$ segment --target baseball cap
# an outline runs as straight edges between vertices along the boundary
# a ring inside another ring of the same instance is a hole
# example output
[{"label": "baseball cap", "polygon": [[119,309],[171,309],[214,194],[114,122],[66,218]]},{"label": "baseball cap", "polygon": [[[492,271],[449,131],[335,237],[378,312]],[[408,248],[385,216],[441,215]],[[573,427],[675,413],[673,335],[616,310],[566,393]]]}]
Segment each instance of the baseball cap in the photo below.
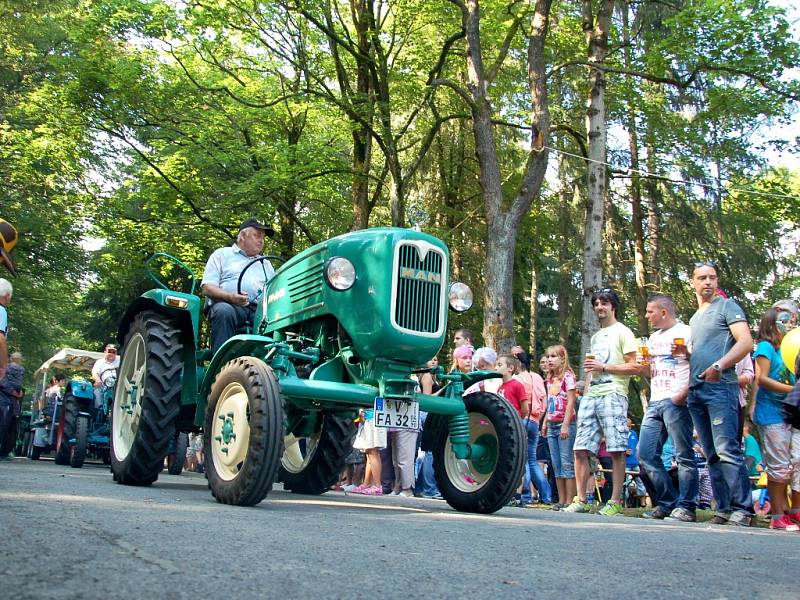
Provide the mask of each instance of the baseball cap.
[{"label": "baseball cap", "polygon": [[263,224],[256,220],[251,218],[244,221],[239,228],[239,232],[247,228],[252,227],[264,231],[266,236],[273,237],[274,231],[271,227]]},{"label": "baseball cap", "polygon": [[18,236],[17,231],[11,224],[0,218],[0,262],[10,271],[12,275],[16,275],[16,268],[10,254],[16,245]]}]

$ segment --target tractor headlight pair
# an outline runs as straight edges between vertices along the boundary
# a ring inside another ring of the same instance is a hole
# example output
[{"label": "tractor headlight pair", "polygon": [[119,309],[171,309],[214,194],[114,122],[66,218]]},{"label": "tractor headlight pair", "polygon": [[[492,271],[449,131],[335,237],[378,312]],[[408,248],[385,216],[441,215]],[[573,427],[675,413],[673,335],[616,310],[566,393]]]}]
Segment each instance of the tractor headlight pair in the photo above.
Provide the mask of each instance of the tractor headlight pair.
[{"label": "tractor headlight pair", "polygon": [[338,257],[333,257],[327,261],[324,271],[325,279],[329,286],[334,289],[340,291],[346,290],[353,286],[356,280],[355,268],[352,262],[346,258]]},{"label": "tractor headlight pair", "polygon": [[[352,287],[356,280],[355,267],[351,261],[342,257],[333,257],[327,261],[324,271],[325,279],[330,287],[336,290],[343,291]],[[448,295],[450,307],[457,312],[463,312],[469,309],[473,304],[473,295],[471,289],[466,284],[459,282],[454,282],[450,285]]]}]

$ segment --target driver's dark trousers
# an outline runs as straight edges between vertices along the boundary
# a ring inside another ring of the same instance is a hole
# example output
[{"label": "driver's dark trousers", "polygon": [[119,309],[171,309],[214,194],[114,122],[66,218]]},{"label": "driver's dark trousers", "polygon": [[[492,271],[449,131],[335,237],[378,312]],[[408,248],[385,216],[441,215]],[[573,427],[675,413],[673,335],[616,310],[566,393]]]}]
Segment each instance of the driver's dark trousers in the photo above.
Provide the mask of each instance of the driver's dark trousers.
[{"label": "driver's dark trousers", "polygon": [[238,333],[242,333],[246,326],[252,324],[255,312],[254,305],[244,307],[223,302],[216,302],[209,308],[209,317],[211,325],[211,351],[215,354],[220,347],[229,339]]}]

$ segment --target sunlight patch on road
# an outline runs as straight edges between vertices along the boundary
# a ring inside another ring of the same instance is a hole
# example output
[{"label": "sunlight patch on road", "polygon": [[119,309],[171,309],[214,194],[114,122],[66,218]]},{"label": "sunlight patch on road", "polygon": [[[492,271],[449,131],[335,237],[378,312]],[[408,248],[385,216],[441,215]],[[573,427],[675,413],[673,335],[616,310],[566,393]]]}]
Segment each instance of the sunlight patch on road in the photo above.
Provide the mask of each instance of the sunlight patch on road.
[{"label": "sunlight patch on road", "polygon": [[393,506],[388,505],[347,501],[331,500],[293,499],[285,500],[267,497],[264,502],[271,504],[299,505],[337,507],[360,508],[374,510],[382,510],[421,513],[429,513],[430,511],[426,509],[397,505]]},{"label": "sunlight patch on road", "polygon": [[188,506],[177,500],[173,502],[156,501],[150,498],[132,500],[128,500],[95,496],[86,496],[67,494],[49,494],[14,492],[0,492],[0,500],[34,502],[55,502],[99,505],[108,507],[125,508],[135,507],[140,508],[167,509],[171,511],[186,512],[211,512],[216,510],[216,504],[208,506]]}]

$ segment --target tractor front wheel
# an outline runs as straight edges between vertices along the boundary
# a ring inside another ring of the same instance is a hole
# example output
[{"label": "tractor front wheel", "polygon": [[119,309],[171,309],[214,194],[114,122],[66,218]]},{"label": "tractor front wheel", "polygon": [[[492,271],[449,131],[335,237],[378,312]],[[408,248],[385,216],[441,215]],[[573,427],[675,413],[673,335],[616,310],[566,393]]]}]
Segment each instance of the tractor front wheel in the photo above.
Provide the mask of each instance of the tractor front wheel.
[{"label": "tractor front wheel", "polygon": [[89,421],[88,417],[79,415],[76,420],[75,435],[75,444],[70,447],[70,465],[74,468],[82,468],[85,459],[87,447]]},{"label": "tractor front wheel", "polygon": [[111,415],[111,468],[115,480],[125,485],[149,485],[157,479],[175,431],[175,422],[179,411],[183,369],[181,333],[176,320],[153,311],[143,311],[134,318],[125,338]]},{"label": "tractor front wheel", "polygon": [[[357,429],[352,419],[331,414],[325,414],[322,423],[320,431],[310,438],[297,438],[291,434],[284,439],[285,450],[281,459],[280,478],[286,490],[301,494],[318,495],[328,491],[338,480],[345,465],[346,459],[353,449],[353,442]],[[301,440],[305,440],[305,444],[300,444]]]},{"label": "tractor front wheel", "polygon": [[235,505],[250,506],[260,503],[272,487],[283,449],[283,408],[280,389],[272,369],[259,359],[250,356],[237,358],[224,365],[217,375],[209,395],[204,427],[206,474],[209,487],[218,502]]},{"label": "tractor front wheel", "polygon": [[458,459],[452,450],[448,427],[442,427],[433,445],[434,473],[440,493],[453,508],[460,511],[487,514],[495,512],[507,504],[522,479],[526,453],[526,436],[520,417],[510,404],[498,396],[483,391],[462,396],[469,420],[469,445],[481,445],[483,453],[479,458]]}]

